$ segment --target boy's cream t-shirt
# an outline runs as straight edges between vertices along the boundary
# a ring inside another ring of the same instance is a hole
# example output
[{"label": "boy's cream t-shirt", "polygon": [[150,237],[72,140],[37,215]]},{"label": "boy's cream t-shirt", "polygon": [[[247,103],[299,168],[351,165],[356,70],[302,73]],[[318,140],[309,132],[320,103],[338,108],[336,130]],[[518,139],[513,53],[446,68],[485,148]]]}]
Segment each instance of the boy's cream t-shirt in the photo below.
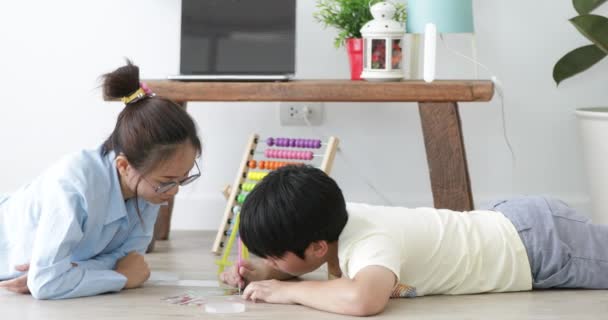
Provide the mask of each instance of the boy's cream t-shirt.
[{"label": "boy's cream t-shirt", "polygon": [[349,219],[338,240],[338,251],[340,266],[344,275],[352,279],[364,267],[373,265],[385,267],[394,272],[399,280],[392,297],[412,297],[437,294],[462,294],[532,290],[531,270],[525,248],[515,228],[507,218],[499,212],[478,210],[467,212],[458,212],[442,209],[374,206],[365,204],[349,203],[347,207]]}]

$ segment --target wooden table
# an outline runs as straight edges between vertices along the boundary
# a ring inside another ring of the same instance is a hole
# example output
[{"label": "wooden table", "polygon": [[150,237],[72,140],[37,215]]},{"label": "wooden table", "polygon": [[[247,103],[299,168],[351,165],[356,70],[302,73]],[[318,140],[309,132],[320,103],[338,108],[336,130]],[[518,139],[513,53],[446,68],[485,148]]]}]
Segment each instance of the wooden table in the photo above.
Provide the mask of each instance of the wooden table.
[{"label": "wooden table", "polygon": [[[185,106],[189,101],[258,101],[262,102],[277,101],[342,102],[418,102],[419,111],[422,125],[434,203],[435,207],[464,211],[473,209],[473,200],[460,119],[457,102],[480,102],[492,100],[495,85],[489,80],[439,80],[432,83],[426,83],[422,81],[378,82],[339,80],[300,80],[285,82],[183,82],[163,80],[147,80],[145,81],[156,94],[173,100]],[[172,204],[162,209],[156,227],[157,240],[168,238]]]}]

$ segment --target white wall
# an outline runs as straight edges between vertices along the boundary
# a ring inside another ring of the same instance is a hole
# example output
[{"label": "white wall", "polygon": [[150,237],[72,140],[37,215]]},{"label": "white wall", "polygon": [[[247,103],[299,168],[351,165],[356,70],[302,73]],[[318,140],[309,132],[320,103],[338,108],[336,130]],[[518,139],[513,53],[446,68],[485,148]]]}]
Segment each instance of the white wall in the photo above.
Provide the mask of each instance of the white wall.
[{"label": "white wall", "polygon": [[[64,154],[85,147],[96,147],[110,132],[122,105],[102,101],[97,77],[123,64],[123,57],[130,57],[140,66],[143,78],[162,78],[178,71],[180,2],[166,0],[42,1],[0,1],[0,135],[3,147],[0,152],[0,193],[9,193],[30,180]],[[568,0],[475,0],[478,58],[501,79],[506,95],[506,127],[518,158],[514,169],[502,134],[500,102],[496,97],[491,103],[463,103],[460,108],[475,200],[479,204],[494,198],[515,194],[548,194],[560,197],[580,208],[586,208],[588,200],[573,110],[577,107],[608,104],[607,78],[608,60],[557,88],[551,79],[552,66],[565,52],[588,42],[566,21],[576,13]],[[382,202],[357,173],[361,172],[396,205],[430,205],[432,201],[418,113],[415,104],[360,104],[334,103],[327,105],[324,125],[317,129],[341,137],[345,157],[337,157],[334,174],[350,201]],[[276,103],[189,103],[189,110],[198,122],[205,145],[203,160],[204,177],[196,184],[182,190],[178,198],[173,224],[176,229],[200,228],[215,229],[219,223],[224,203],[219,190],[233,180],[246,138],[253,131],[263,135],[316,136],[309,128],[279,127]],[[343,49],[337,50],[333,47],[334,30],[325,30],[312,19],[315,0],[298,0],[297,78],[348,78],[347,58]],[[473,66],[440,47],[438,69],[439,78],[473,78]],[[447,42],[458,50],[470,54],[470,35],[447,35]],[[480,70],[480,78],[490,78],[489,74]],[[605,7],[599,13],[608,13]]]}]

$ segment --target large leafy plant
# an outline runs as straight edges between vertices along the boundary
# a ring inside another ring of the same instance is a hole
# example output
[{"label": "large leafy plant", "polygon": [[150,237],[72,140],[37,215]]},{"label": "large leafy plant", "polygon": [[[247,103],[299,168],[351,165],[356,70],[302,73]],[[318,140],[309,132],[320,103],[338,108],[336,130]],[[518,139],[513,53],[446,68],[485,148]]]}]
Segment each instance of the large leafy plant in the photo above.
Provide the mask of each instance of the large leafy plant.
[{"label": "large leafy plant", "polygon": [[[361,38],[360,30],[364,24],[373,19],[369,9],[372,5],[383,0],[317,0],[317,7],[318,11],[313,14],[315,20],[321,23],[326,27],[330,26],[340,30],[334,42],[336,48],[343,46],[347,38]],[[404,3],[392,2],[396,8],[395,16],[393,19],[402,23],[406,22],[406,12]]]},{"label": "large leafy plant", "polygon": [[608,55],[608,18],[602,16],[591,14],[591,12],[608,0],[573,0],[573,4],[579,15],[569,20],[581,33],[593,43],[576,49],[568,53],[558,61],[554,67],[553,74],[553,78],[558,86],[562,81],[588,69],[604,58]]}]

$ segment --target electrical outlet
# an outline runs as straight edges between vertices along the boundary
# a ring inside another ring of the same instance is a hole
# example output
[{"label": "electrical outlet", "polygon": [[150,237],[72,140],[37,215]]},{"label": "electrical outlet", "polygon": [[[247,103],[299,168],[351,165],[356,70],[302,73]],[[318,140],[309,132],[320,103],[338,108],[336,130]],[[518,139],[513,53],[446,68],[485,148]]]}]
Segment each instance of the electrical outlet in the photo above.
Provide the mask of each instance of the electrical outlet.
[{"label": "electrical outlet", "polygon": [[321,124],[323,119],[323,102],[281,102],[279,106],[279,110],[280,124],[283,126],[307,126],[306,117],[311,125],[317,126]]}]

